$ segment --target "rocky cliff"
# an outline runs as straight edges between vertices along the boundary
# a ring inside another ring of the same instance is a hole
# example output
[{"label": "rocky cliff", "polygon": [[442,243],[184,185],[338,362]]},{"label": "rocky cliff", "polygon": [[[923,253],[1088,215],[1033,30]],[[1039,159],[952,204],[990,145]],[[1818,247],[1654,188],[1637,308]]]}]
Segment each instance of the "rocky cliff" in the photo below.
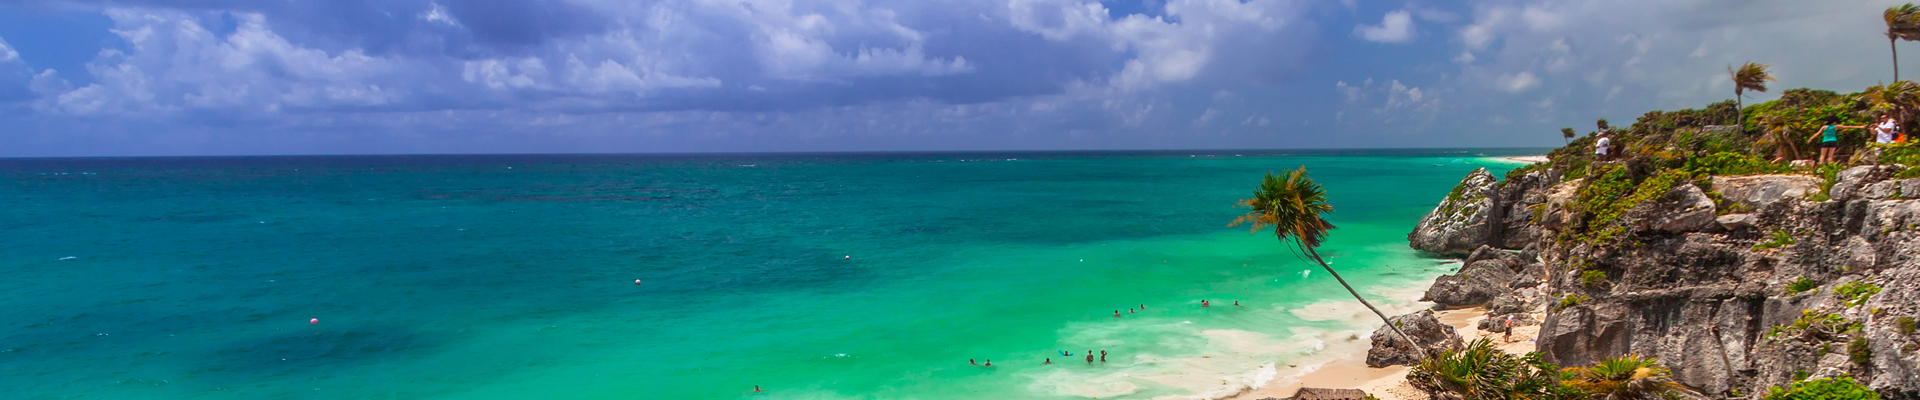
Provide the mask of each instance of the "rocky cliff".
[{"label": "rocky cliff", "polygon": [[[1672,369],[1676,380],[1711,395],[1759,399],[1768,387],[1787,384],[1797,376],[1852,376],[1889,399],[1920,399],[1920,261],[1920,199],[1920,179],[1891,179],[1904,165],[1854,167],[1835,174],[1830,189],[1821,190],[1827,180],[1804,175],[1775,175],[1621,179],[1615,174],[1564,181],[1550,168],[1496,183],[1485,170],[1474,171],[1408,237],[1416,249],[1468,258],[1459,273],[1439,278],[1426,298],[1450,307],[1487,306],[1491,315],[1522,315],[1531,310],[1547,310],[1537,342],[1541,352],[1560,365],[1580,365],[1631,353],[1653,356]],[[1632,199],[1607,197],[1609,186],[1622,182],[1639,186]]]}]

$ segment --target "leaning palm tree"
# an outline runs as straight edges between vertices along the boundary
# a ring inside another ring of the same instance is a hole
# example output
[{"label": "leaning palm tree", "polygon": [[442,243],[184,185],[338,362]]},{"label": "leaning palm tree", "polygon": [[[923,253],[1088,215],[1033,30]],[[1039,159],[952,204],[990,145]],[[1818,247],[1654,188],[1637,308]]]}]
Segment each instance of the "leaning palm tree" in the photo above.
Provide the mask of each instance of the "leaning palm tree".
[{"label": "leaning palm tree", "polygon": [[1569,127],[1563,127],[1561,131],[1563,139],[1566,143],[1570,143],[1571,139],[1575,138],[1577,134],[1575,130]]},{"label": "leaning palm tree", "polygon": [[1893,58],[1894,81],[1899,82],[1898,71],[1897,48],[1896,44],[1898,40],[1904,40],[1913,41],[1920,40],[1920,6],[1911,3],[1889,7],[1883,13],[1883,18],[1887,26],[1886,35],[1889,39],[1890,48]]},{"label": "leaning palm tree", "polygon": [[1252,198],[1240,200],[1235,206],[1250,208],[1246,214],[1235,219],[1229,226],[1251,224],[1253,233],[1267,226],[1273,226],[1275,234],[1280,241],[1293,244],[1297,250],[1320,265],[1363,305],[1384,321],[1389,328],[1425,357],[1427,352],[1399,328],[1383,313],[1366,300],[1317,254],[1315,248],[1322,244],[1334,227],[1320,215],[1332,211],[1333,207],[1327,203],[1326,191],[1309,177],[1303,166],[1280,177],[1268,172]]},{"label": "leaning palm tree", "polygon": [[1694,394],[1692,390],[1672,380],[1670,370],[1657,364],[1657,358],[1629,355],[1600,361],[1591,366],[1567,368],[1575,377],[1563,383],[1585,391],[1595,400],[1643,400],[1666,399],[1679,394]]},{"label": "leaning palm tree", "polygon": [[1768,91],[1766,81],[1776,80],[1767,71],[1767,65],[1748,62],[1736,69],[1729,65],[1729,72],[1732,77],[1736,92],[1736,113],[1738,130],[1744,132],[1744,110],[1742,99],[1745,90],[1752,90],[1763,92]]}]

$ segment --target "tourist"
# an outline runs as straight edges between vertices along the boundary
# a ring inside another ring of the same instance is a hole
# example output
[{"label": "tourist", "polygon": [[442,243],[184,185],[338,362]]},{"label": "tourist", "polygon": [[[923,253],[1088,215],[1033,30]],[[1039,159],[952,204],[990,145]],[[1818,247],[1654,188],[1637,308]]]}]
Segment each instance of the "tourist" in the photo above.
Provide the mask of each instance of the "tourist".
[{"label": "tourist", "polygon": [[991,360],[989,359],[987,360],[986,360],[983,366],[986,367],[992,367]]},{"label": "tourist", "polygon": [[980,365],[973,359],[969,359],[970,366],[971,365]]},{"label": "tourist", "polygon": [[765,392],[757,385],[755,385],[753,390],[752,392],[756,393],[760,393]]},{"label": "tourist", "polygon": [[1092,350],[1088,350],[1088,351],[1085,358],[1088,364],[1092,364],[1093,363],[1095,358],[1093,352],[1092,354]]},{"label": "tourist", "polygon": [[1241,306],[1239,302],[1238,301],[1234,301],[1232,305],[1238,307]]},{"label": "tourist", "polygon": [[1119,318],[1117,317],[1122,317],[1119,311],[1118,310],[1114,310],[1113,315],[1114,317]]},{"label": "tourist", "polygon": [[1053,364],[1050,359],[1051,358],[1046,358],[1044,362],[1043,361],[1043,365],[1049,365]]},{"label": "tourist", "polygon": [[1881,122],[1872,129],[1875,134],[1875,143],[1888,144],[1895,143],[1898,125],[1894,119],[1890,114],[1883,114]]},{"label": "tourist", "polygon": [[1201,303],[1202,307],[1209,307],[1209,303],[1208,300],[1204,300],[1204,298]]},{"label": "tourist", "polygon": [[1595,161],[1601,161],[1599,162],[1609,161],[1609,153],[1611,142],[1608,134],[1603,132],[1598,135],[1598,138],[1595,143]]},{"label": "tourist", "polygon": [[1104,349],[1100,351],[1100,356],[1099,361],[1103,363],[1105,362],[1105,360],[1107,353]]},{"label": "tourist", "polygon": [[1839,119],[1836,117],[1826,117],[1826,122],[1814,136],[1810,137],[1810,140],[1818,140],[1820,145],[1820,155],[1817,163],[1821,164],[1825,164],[1837,161],[1835,155],[1839,146],[1838,139],[1838,129],[1857,129],[1864,128],[1864,126],[1856,126],[1838,125]]},{"label": "tourist", "polygon": [[1504,331],[1503,342],[1510,342],[1514,324],[1512,315],[1504,317],[1503,323]]}]

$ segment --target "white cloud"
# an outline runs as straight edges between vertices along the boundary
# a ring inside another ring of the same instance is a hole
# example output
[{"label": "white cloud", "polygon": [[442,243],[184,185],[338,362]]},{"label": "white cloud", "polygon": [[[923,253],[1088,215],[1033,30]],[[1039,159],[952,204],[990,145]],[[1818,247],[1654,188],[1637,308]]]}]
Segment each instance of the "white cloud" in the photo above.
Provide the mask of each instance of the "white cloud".
[{"label": "white cloud", "polygon": [[1520,93],[1539,86],[1542,81],[1531,72],[1523,71],[1520,73],[1504,76],[1499,80],[1498,87],[1500,90],[1511,93]]},{"label": "white cloud", "polygon": [[1411,13],[1405,10],[1400,10],[1387,13],[1383,18],[1381,24],[1377,26],[1367,25],[1360,25],[1355,28],[1355,34],[1366,40],[1384,43],[1405,43],[1411,41],[1414,36],[1413,19]]}]

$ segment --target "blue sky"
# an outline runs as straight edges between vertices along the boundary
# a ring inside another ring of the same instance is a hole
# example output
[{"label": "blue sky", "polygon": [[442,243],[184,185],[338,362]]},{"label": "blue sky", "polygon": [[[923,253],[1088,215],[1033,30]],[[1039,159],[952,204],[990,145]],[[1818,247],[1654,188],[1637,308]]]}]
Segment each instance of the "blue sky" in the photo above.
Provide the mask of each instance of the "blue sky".
[{"label": "blue sky", "polygon": [[[1695,107],[1732,97],[1726,66],[1749,61],[1772,64],[1778,90],[1800,86],[1851,92],[1892,78],[1879,11],[1896,1],[1714,0],[1406,1],[1306,0],[333,0],[329,1],[153,0],[97,1],[18,0],[0,4],[0,157],[163,155],[1172,149],[1557,146],[1563,125],[1588,130],[1597,117],[1624,124],[1647,110]],[[1910,73],[1920,76],[1920,47],[1903,49]]]}]

